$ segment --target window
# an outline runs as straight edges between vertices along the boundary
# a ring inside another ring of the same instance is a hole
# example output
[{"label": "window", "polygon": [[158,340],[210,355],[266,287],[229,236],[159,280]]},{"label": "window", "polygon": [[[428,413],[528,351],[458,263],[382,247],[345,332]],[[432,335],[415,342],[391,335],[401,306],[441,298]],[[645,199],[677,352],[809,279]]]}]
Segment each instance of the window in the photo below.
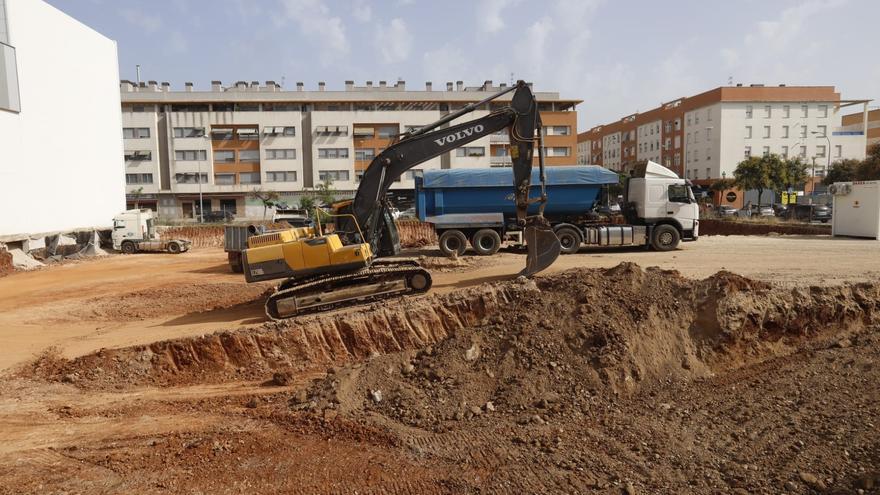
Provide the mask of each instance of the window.
[{"label": "window", "polygon": [[783,118],[789,118],[790,116],[790,105],[784,105],[783,108],[782,112],[783,114]]},{"label": "window", "polygon": [[675,149],[679,149],[681,144],[681,137],[676,135],[674,138],[674,145]]},{"label": "window", "polygon": [[710,179],[711,177],[711,168],[707,167],[706,170],[706,179]]},{"label": "window", "polygon": [[675,153],[674,158],[674,164],[676,167],[680,166],[681,159],[680,154],[681,153]]},{"label": "window", "polygon": [[801,116],[804,117],[808,117],[808,105],[801,105]]},{"label": "window", "polygon": [[694,141],[695,143],[699,142],[699,131],[695,131],[694,134]]},{"label": "window", "polygon": [[355,151],[355,160],[363,161],[372,160],[375,156],[375,149],[369,148],[356,148]]},{"label": "window", "polygon": [[301,109],[300,105],[289,103],[263,103],[262,106],[263,111],[300,111]]},{"label": "window", "polygon": [[840,145],[835,145],[835,157],[838,158],[842,157],[842,146]]},{"label": "window", "polygon": [[680,129],[681,125],[681,119],[676,119],[674,122],[674,126],[676,131]]},{"label": "window", "polygon": [[485,147],[461,147],[456,149],[456,157],[478,157],[485,156]]},{"label": "window", "polygon": [[378,138],[383,138],[385,139],[394,137],[399,134],[399,129],[396,125],[394,126],[380,126],[378,129]]},{"label": "window", "polygon": [[235,174],[231,173],[227,174],[214,174],[214,181],[215,185],[235,185]]},{"label": "window", "polygon": [[691,170],[687,170],[686,173],[687,178],[690,179],[691,177]]},{"label": "window", "polygon": [[762,156],[764,157],[768,157],[770,153],[770,149],[769,146],[764,146],[762,150]]},{"label": "window", "polygon": [[782,150],[781,154],[782,158],[787,159],[788,157],[788,146],[782,146]]},{"label": "window", "polygon": [[347,148],[319,148],[318,153],[318,158],[323,159],[344,158],[348,158],[349,154]]},{"label": "window", "polygon": [[799,157],[802,158],[806,158],[807,154],[807,147],[805,146],[801,146],[800,149]]},{"label": "window", "polygon": [[266,149],[266,159],[296,159],[296,149]]},{"label": "window", "polygon": [[212,140],[232,140],[234,136],[232,128],[216,128],[211,130],[211,136]]},{"label": "window", "polygon": [[261,184],[260,176],[260,172],[239,172],[239,180],[240,184]]},{"label": "window", "polygon": [[707,116],[707,121],[712,121],[712,115],[711,108],[707,108],[706,112]]},{"label": "window", "polygon": [[207,160],[207,154],[205,150],[176,150],[175,153],[175,160],[180,161],[192,161]]},{"label": "window", "polygon": [[570,147],[553,147],[548,149],[549,151],[548,156],[555,157],[566,157],[570,155]]},{"label": "window", "polygon": [[746,126],[745,129],[745,138],[748,139],[752,138],[752,127],[750,126]]},{"label": "window", "polygon": [[274,135],[295,136],[295,126],[265,126],[263,129],[263,133],[266,135]]},{"label": "window", "polygon": [[364,171],[355,171],[355,178],[356,182],[360,182],[362,180],[364,173]]},{"label": "window", "polygon": [[297,182],[297,171],[271,171],[266,173],[266,182]]},{"label": "window", "polygon": [[668,201],[676,203],[690,203],[690,197],[688,193],[688,186],[683,184],[668,185]]},{"label": "window", "polygon": [[706,160],[711,160],[711,148],[707,148],[706,151]]},{"label": "window", "polygon": [[789,126],[783,126],[782,129],[782,138],[788,138],[789,136]]},{"label": "window", "polygon": [[807,126],[803,125],[805,126],[801,126],[801,130],[800,135],[801,138],[806,138],[807,136]]},{"label": "window", "polygon": [[668,133],[672,132],[672,125],[671,121],[667,121],[664,125],[664,133]]},{"label": "window", "polygon": [[125,151],[124,156],[125,161],[151,161],[151,151],[145,150],[137,150],[135,151]]},{"label": "window", "polygon": [[699,116],[695,111],[694,116],[694,124],[697,125],[700,121]]},{"label": "window", "polygon": [[149,173],[136,173],[134,174],[125,174],[126,180],[126,184],[132,185],[143,184],[153,184],[153,175]]},{"label": "window", "polygon": [[771,126],[764,126],[764,136],[762,136],[766,139],[771,137]]},{"label": "window", "polygon": [[818,113],[819,113],[818,117],[822,118],[826,118],[828,115],[828,105],[819,105],[818,108]]},{"label": "window", "polygon": [[240,140],[246,141],[259,140],[259,134],[257,128],[246,127],[248,128],[239,128],[236,130],[237,138]]},{"label": "window", "polygon": [[[0,109],[8,110],[14,112],[21,112],[18,78],[16,53],[15,48],[6,44],[0,43]],[[5,19],[0,19],[0,22],[5,26]],[[0,2],[1,7],[4,2]]]},{"label": "window", "polygon": [[349,170],[325,170],[323,171],[319,171],[319,180],[323,182],[328,180],[333,181],[349,181]]},{"label": "window", "polygon": [[764,118],[770,118],[772,114],[772,109],[771,105],[765,105],[764,108]]},{"label": "window", "polygon": [[691,126],[692,124],[692,119],[691,114],[687,114],[686,119],[686,124],[687,126]]},{"label": "window", "polygon": [[750,146],[746,146],[744,150],[744,158],[748,159],[749,158],[751,157],[751,148]]},{"label": "window", "polygon": [[826,146],[824,145],[817,145],[816,148],[816,157],[819,157],[824,158],[826,155]]},{"label": "window", "polygon": [[753,112],[753,107],[750,105],[745,107],[745,115],[747,119],[748,119],[752,118]]},{"label": "window", "polygon": [[348,135],[348,126],[339,126],[332,125],[328,126],[316,126],[315,133],[319,135]]},{"label": "window", "polygon": [[235,111],[254,111],[256,112],[260,110],[260,105],[256,103],[235,103],[233,109]]},{"label": "window", "polygon": [[687,163],[690,163],[691,161],[691,152],[689,149],[686,153],[686,159]]},{"label": "window", "polygon": [[235,214],[237,213],[237,207],[235,199],[220,199],[219,202],[220,203],[219,208],[222,211],[229,212]]},{"label": "window", "polygon": [[202,137],[205,136],[205,128],[201,127],[173,127],[173,136],[176,138]]},{"label": "window", "polygon": [[817,132],[819,137],[826,137],[827,135],[827,126],[823,125],[819,125],[821,126],[817,126]]},{"label": "window", "polygon": [[129,139],[150,138],[150,128],[123,128],[123,136],[125,139]]},{"label": "window", "polygon": [[213,152],[213,158],[215,163],[230,163],[235,161],[235,155],[234,151],[228,150],[218,150]]},{"label": "window", "polygon": [[260,158],[259,150],[238,150],[239,158],[239,162],[246,162],[248,163],[259,162]]},{"label": "window", "polygon": [[208,182],[206,173],[199,174],[195,173],[176,173],[175,178],[176,183],[183,184],[194,184],[201,183],[205,184]]}]

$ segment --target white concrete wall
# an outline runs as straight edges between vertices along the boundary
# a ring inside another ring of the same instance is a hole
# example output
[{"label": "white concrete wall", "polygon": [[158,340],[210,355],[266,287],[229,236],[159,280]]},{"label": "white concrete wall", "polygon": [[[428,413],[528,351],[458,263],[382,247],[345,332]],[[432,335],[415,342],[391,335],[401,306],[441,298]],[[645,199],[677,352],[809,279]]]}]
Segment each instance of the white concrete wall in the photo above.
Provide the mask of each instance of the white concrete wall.
[{"label": "white concrete wall", "polygon": [[114,215],[125,208],[125,189],[116,43],[40,0],[7,1],[10,44],[16,49],[21,106],[21,113],[0,112],[0,235],[61,231],[83,227],[109,226]]}]

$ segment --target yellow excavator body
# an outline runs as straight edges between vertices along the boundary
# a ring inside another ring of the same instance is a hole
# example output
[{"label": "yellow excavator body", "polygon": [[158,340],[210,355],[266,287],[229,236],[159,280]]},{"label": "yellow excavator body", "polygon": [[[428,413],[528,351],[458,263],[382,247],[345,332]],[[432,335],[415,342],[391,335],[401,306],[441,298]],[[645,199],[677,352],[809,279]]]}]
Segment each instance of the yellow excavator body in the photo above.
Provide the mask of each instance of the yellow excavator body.
[{"label": "yellow excavator body", "polygon": [[370,245],[366,243],[347,245],[343,245],[337,234],[317,235],[313,227],[300,227],[249,237],[248,242],[248,249],[244,252],[246,269],[244,274],[249,282],[282,278],[301,277],[322,273],[331,273],[339,271],[351,271],[369,267],[373,258]]}]

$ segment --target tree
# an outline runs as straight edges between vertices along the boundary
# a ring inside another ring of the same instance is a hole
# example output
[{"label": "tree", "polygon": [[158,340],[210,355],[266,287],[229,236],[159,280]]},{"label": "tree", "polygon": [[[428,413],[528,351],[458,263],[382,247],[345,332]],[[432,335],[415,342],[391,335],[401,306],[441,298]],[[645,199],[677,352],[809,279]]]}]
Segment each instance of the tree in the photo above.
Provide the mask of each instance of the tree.
[{"label": "tree", "polygon": [[325,178],[316,188],[316,195],[321,204],[326,205],[333,204],[336,200],[335,196],[337,191],[332,187],[333,181],[328,177]]},{"label": "tree", "polygon": [[780,160],[777,155],[770,155],[769,165],[771,170],[771,176],[774,180],[774,189],[778,194],[790,187],[798,187],[810,178],[808,171],[808,165],[797,158]]},{"label": "tree", "polygon": [[301,196],[299,203],[299,208],[305,210],[310,217],[313,213],[316,205],[316,201],[314,196],[309,195],[307,196]]},{"label": "tree", "polygon": [[715,181],[709,186],[709,190],[715,192],[723,192],[727,190],[732,189],[736,186],[734,179],[728,179],[719,179]]},{"label": "tree", "polygon": [[861,162],[857,167],[855,176],[856,180],[875,180],[880,179],[880,143],[872,145],[868,152],[866,159]]},{"label": "tree", "polygon": [[128,193],[133,197],[134,203],[134,207],[135,209],[139,209],[139,199],[142,197],[143,193],[143,186],[133,189]]},{"label": "tree", "polygon": [[772,189],[773,185],[771,177],[770,171],[764,158],[751,157],[738,164],[734,172],[734,185],[744,190],[758,190],[759,203],[765,189]]},{"label": "tree", "polygon": [[822,182],[825,185],[830,185],[836,182],[847,182],[855,180],[856,172],[857,169],[861,163],[859,160],[853,159],[845,159],[834,162]]},{"label": "tree", "polygon": [[260,188],[256,188],[248,194],[252,197],[260,200],[264,208],[264,213],[263,218],[266,218],[267,209],[274,206],[279,198],[279,194],[274,191],[265,191]]}]

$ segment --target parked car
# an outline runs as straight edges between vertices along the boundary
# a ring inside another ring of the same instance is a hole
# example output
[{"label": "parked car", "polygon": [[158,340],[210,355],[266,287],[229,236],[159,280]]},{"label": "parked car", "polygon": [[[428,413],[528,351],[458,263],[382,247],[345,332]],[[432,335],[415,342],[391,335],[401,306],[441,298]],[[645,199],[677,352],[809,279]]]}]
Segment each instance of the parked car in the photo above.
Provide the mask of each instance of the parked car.
[{"label": "parked car", "polygon": [[768,205],[752,205],[752,216],[771,217],[775,216],[775,212],[772,206]]},{"label": "parked car", "polygon": [[229,222],[234,220],[235,216],[232,212],[225,210],[215,210],[213,211],[208,211],[204,212],[203,217],[203,221],[208,222]]},{"label": "parked car", "polygon": [[774,211],[775,216],[780,217],[781,217],[785,216],[786,210],[787,212],[788,205],[777,203],[772,205],[772,207]]},{"label": "parked car", "polygon": [[827,223],[832,217],[832,209],[826,205],[797,204],[799,205],[790,205],[786,211],[785,218],[802,221],[812,222],[817,221],[824,223]]},{"label": "parked car", "polygon": [[732,217],[737,215],[737,210],[734,206],[730,205],[718,205],[715,211],[719,217]]}]

